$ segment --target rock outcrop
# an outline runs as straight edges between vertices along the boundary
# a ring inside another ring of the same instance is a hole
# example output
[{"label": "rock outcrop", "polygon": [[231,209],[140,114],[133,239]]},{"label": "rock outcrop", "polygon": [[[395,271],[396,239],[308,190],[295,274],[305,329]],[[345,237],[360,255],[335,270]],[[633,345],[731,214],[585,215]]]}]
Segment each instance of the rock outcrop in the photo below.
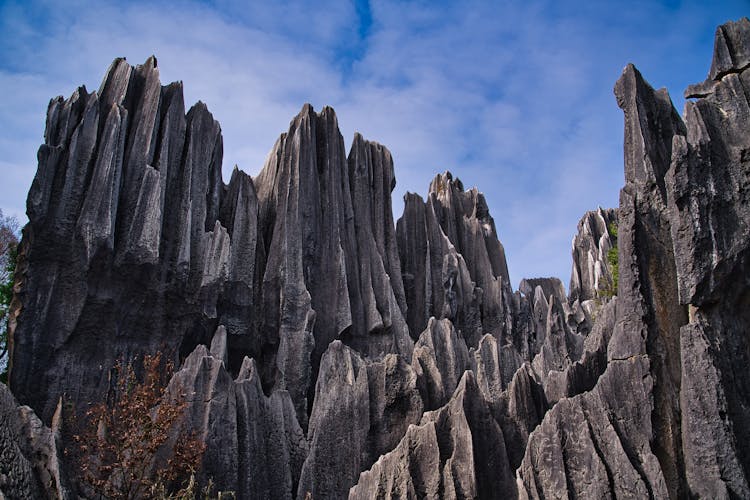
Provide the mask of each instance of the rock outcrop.
[{"label": "rock outcrop", "polygon": [[[235,167],[228,184],[222,182],[222,130],[202,102],[185,112],[181,83],[161,86],[155,57],[136,67],[115,59],[96,93],[80,88],[68,99],[52,99],[20,249],[11,319],[10,391],[0,386],[0,496],[73,498],[79,478],[68,474],[61,411],[63,404],[79,411],[113,391],[112,366],[159,350],[179,368],[166,387],[166,397],[185,404],[180,425],[206,444],[198,480],[243,498],[477,498],[750,497],[750,341],[746,335],[750,321],[750,20],[719,26],[709,79],[688,89],[685,119],[675,111],[665,90],[654,90],[630,64],[614,87],[625,118],[625,182],[617,209],[598,209],[582,216],[573,244],[569,294],[558,278],[525,279],[513,291],[502,246],[484,196],[447,172],[433,178],[426,198],[407,193],[403,216],[394,224],[390,197],[395,185],[393,159],[385,147],[356,134],[347,154],[333,109],[305,106],[277,141],[255,179]],[[156,458],[168,459],[173,437]]]},{"label": "rock outcrop", "polygon": [[61,499],[75,498],[63,460],[63,452],[60,428],[62,424],[62,403],[59,404],[54,415],[51,429],[45,426],[28,406],[19,406],[9,389],[4,384],[0,384],[0,451],[0,497],[11,499],[51,497]]},{"label": "rock outcrop", "polygon": [[490,333],[503,341],[510,338],[513,327],[511,290],[504,249],[498,239],[494,221],[490,215],[484,195],[473,189],[465,192],[461,180],[455,179],[449,171],[435,177],[431,183],[426,204],[418,195],[410,194],[405,195],[404,213],[397,226],[399,249],[405,280],[406,300],[409,310],[407,317],[412,335],[424,330],[430,317],[450,319],[470,346],[476,346],[483,333]]},{"label": "rock outcrop", "polygon": [[571,300],[576,301],[582,304],[593,299],[611,296],[617,293],[613,269],[608,257],[611,250],[617,251],[617,211],[613,209],[605,209],[599,208],[595,211],[587,212],[578,223],[578,232],[572,243],[573,264],[571,274],[569,292]]},{"label": "rock outcrop", "polygon": [[[746,388],[748,304],[748,200],[745,194],[748,174],[747,153],[750,137],[747,133],[749,79],[745,60],[750,46],[750,22],[746,19],[718,27],[713,65],[706,83],[688,89],[687,96],[699,99],[687,103],[684,124],[664,90],[654,91],[632,65],[627,67],[614,90],[625,116],[625,152],[626,184],[621,193],[618,242],[620,272],[615,327],[608,348],[608,366],[591,392],[559,401],[532,435],[517,479],[524,496],[532,498],[572,494],[576,496],[625,496],[737,498],[748,496],[748,401]],[[627,398],[615,400],[617,394],[628,394]],[[583,439],[567,439],[572,433]]]}]

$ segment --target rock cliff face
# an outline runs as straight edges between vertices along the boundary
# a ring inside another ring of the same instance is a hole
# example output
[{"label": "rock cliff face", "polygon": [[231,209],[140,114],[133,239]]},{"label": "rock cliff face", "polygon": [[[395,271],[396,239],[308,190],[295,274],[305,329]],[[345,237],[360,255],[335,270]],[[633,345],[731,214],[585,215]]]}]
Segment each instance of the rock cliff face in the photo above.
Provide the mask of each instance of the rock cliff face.
[{"label": "rock cliff face", "polygon": [[[686,103],[685,123],[673,108],[665,90],[654,91],[631,64],[614,87],[617,100],[625,115],[625,184],[620,197],[618,243],[620,273],[615,325],[607,351],[608,366],[592,390],[557,404],[532,436],[517,475],[522,497],[538,498],[572,494],[576,496],[626,496],[738,498],[748,497],[748,432],[749,428],[747,383],[748,341],[748,197],[748,92],[750,80],[746,62],[750,39],[750,23],[746,18],[718,28],[713,65],[706,83],[689,88],[686,96],[698,99]],[[575,433],[583,439],[566,439]]]},{"label": "rock cliff face", "polygon": [[168,383],[166,396],[186,403],[181,423],[207,445],[198,479],[246,498],[373,498],[750,497],[750,341],[747,334],[750,323],[750,20],[719,26],[709,80],[688,88],[685,119],[675,111],[665,90],[654,91],[631,64],[614,87],[625,116],[625,180],[619,207],[585,213],[574,239],[569,295],[558,278],[525,279],[512,290],[503,249],[483,195],[446,172],[433,178],[426,198],[407,193],[403,216],[394,224],[390,197],[395,185],[393,159],[385,147],[356,135],[347,154],[333,109],[305,106],[277,141],[255,179],[235,168],[227,185],[221,178],[221,128],[201,102],[185,113],[181,84],[161,85],[155,58],[135,67],[115,59],[98,92],[80,88],[68,99],[51,100],[37,174],[30,191],[12,310],[10,392],[0,387],[0,493],[9,498],[75,496],[77,478],[65,465],[62,405],[79,410],[108,396],[117,359],[128,361],[159,350],[180,367]]}]

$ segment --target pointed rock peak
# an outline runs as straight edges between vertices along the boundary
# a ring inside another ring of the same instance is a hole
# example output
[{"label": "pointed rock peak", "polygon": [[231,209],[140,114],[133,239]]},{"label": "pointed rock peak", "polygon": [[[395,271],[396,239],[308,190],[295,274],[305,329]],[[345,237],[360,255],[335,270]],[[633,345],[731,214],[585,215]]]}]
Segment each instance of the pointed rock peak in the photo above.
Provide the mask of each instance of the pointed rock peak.
[{"label": "pointed rock peak", "polygon": [[305,117],[314,117],[316,114],[314,109],[311,103],[305,103],[302,107],[300,111],[297,115],[293,121],[295,121],[300,118]]},{"label": "pointed rock peak", "polygon": [[645,100],[653,100],[652,95],[658,97],[660,101],[671,103],[668,91],[664,88],[656,90],[646,81],[638,69],[630,62],[623,70],[622,74],[615,84],[614,91],[617,101],[619,107],[625,111],[629,104],[638,103]]},{"label": "pointed rock peak", "polygon": [[51,429],[54,433],[60,428],[63,421],[63,397],[61,396],[58,400],[58,402],[53,415],[51,423]]},{"label": "pointed rock peak", "polygon": [[181,81],[176,82],[172,82],[166,85],[162,86],[161,93],[161,97],[163,102],[163,106],[162,108],[165,113],[173,106],[177,106],[180,111],[180,115],[184,115],[184,104],[183,85]]},{"label": "pointed rock peak", "polygon": [[196,116],[202,116],[206,115],[212,118],[213,117],[209,110],[207,106],[203,101],[199,100],[191,107],[187,114],[187,118],[189,121],[192,117]]},{"label": "pointed rock peak", "polygon": [[[338,122],[337,116],[335,111],[333,107],[327,105],[323,107],[323,108],[319,114],[320,117],[324,119],[329,120],[337,124]],[[311,107],[312,110],[312,106]]]},{"label": "pointed rock peak", "polygon": [[359,132],[355,132],[354,136],[353,145],[358,144],[367,145],[374,148],[379,152],[385,155],[390,156],[390,152],[387,147],[380,143],[376,141],[367,139]]},{"label": "pointed rock peak", "polygon": [[454,393],[453,397],[455,398],[457,393],[466,393],[467,391],[472,392],[477,391],[478,387],[476,382],[476,378],[472,370],[465,370],[462,375]]},{"label": "pointed rock peak", "polygon": [[255,379],[259,380],[258,375],[257,368],[257,364],[253,358],[249,358],[245,356],[237,377],[235,382],[240,382],[246,380],[251,380]]},{"label": "pointed rock peak", "polygon": [[540,289],[545,299],[549,300],[549,297],[556,296],[558,301],[562,303],[565,296],[565,289],[560,279],[555,277],[548,278],[527,278],[522,280],[519,286],[519,291],[527,296],[534,296],[538,287]]},{"label": "pointed rock peak", "polygon": [[[289,128],[289,132],[295,131],[293,130],[300,128],[300,124],[307,122],[311,122],[314,123],[317,115],[313,107],[310,103],[305,103],[299,112],[290,122]],[[283,138],[285,134],[282,134],[282,140]],[[276,146],[273,147],[276,149]]]},{"label": "pointed rock peak", "polygon": [[684,135],[686,131],[685,126],[673,105],[666,90],[655,91],[644,79],[633,65],[629,64],[624,70],[622,75],[615,84],[614,91],[618,105],[624,111],[625,125],[624,150],[626,183],[635,182],[646,185],[654,183],[658,185],[663,196],[665,196],[664,176],[670,165],[672,140],[674,135]]},{"label": "pointed rock peak", "polygon": [[106,104],[115,103],[120,104],[125,97],[133,68],[129,65],[124,57],[114,59],[110,66],[106,72],[98,93]]},{"label": "pointed rock peak", "polygon": [[715,34],[714,53],[711,67],[708,76],[709,80],[719,80],[728,74],[740,72],[750,66],[750,21],[746,16],[737,21],[730,21],[718,27]]},{"label": "pointed rock peak", "polygon": [[635,95],[636,91],[638,85],[647,85],[638,69],[630,62],[623,70],[620,77],[615,84],[614,91],[619,106],[622,110]]},{"label": "pointed rock peak", "polygon": [[232,186],[237,183],[250,182],[252,183],[251,176],[241,169],[236,165],[235,165],[232,172],[228,186]]},{"label": "pointed rock peak", "polygon": [[477,347],[476,352],[480,352],[485,349],[491,349],[496,350],[498,345],[497,340],[492,334],[487,333],[483,335],[480,339]]},{"label": "pointed rock peak", "polygon": [[327,383],[332,379],[336,379],[349,385],[353,385],[358,379],[362,361],[357,352],[351,349],[337,339],[330,343],[321,360],[320,371],[320,375],[318,381],[319,386],[322,380]]},{"label": "pointed rock peak", "polygon": [[360,132],[355,131],[354,135],[350,149],[350,153],[356,151],[360,148],[367,142],[364,138]]},{"label": "pointed rock peak", "polygon": [[188,356],[184,361],[181,370],[187,370],[196,369],[200,364],[205,357],[210,357],[211,355],[207,347],[202,344],[198,344],[192,352]]},{"label": "pointed rock peak", "polygon": [[406,191],[403,197],[405,207],[410,204],[417,204],[424,205],[424,199],[419,194]]},{"label": "pointed rock peak", "polygon": [[451,186],[455,186],[459,191],[463,191],[464,189],[462,182],[458,178],[454,178],[450,171],[446,170],[444,173],[436,175],[430,184],[429,193],[434,193],[439,195],[448,192]]},{"label": "pointed rock peak", "polygon": [[211,341],[210,351],[210,355],[223,361],[225,367],[228,366],[227,336],[227,334],[224,325],[220,325],[217,329]]},{"label": "pointed rock peak", "polygon": [[112,62],[108,68],[105,74],[108,75],[110,74],[119,67],[123,66],[127,66],[128,64],[126,57],[116,57]]},{"label": "pointed rock peak", "polygon": [[327,349],[328,354],[332,356],[339,356],[343,355],[348,348],[338,338],[330,343]]}]

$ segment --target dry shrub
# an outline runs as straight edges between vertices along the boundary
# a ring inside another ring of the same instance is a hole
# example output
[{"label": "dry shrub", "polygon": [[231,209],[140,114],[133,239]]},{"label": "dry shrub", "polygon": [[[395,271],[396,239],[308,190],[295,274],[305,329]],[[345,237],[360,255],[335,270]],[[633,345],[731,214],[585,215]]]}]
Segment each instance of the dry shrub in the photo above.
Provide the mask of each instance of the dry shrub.
[{"label": "dry shrub", "polygon": [[205,446],[195,435],[181,428],[187,403],[173,401],[165,396],[165,386],[174,369],[171,362],[162,367],[161,352],[143,359],[142,379],[138,379],[132,364],[117,363],[112,372],[116,383],[108,402],[93,405],[88,409],[81,432],[72,436],[77,448],[74,454],[83,481],[94,492],[107,498],[117,499],[164,498],[169,490],[192,483],[193,475],[200,465]]}]

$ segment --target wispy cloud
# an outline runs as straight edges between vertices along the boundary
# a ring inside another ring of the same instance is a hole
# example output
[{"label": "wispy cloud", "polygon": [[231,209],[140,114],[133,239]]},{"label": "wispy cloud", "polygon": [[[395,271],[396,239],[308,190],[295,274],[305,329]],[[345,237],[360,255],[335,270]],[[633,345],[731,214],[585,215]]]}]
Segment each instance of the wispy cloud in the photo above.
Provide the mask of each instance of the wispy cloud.
[{"label": "wispy cloud", "polygon": [[366,2],[247,2],[220,0],[211,2],[183,1],[162,2],[158,7],[144,3],[4,3],[0,8],[0,75],[0,120],[4,132],[0,138],[0,209],[22,215],[25,196],[36,169],[36,149],[41,141],[48,98],[60,94],[68,95],[81,83],[97,89],[104,70],[115,56],[126,56],[133,65],[156,53],[163,81],[184,80],[187,104],[202,99],[221,123],[225,141],[225,179],[235,163],[252,174],[257,173],[269,148],[304,102],[334,106],[347,144],[356,130],[388,146],[394,155],[398,185],[394,194],[396,217],[400,216],[402,195],[406,190],[424,193],[432,176],[446,168],[485,192],[508,255],[511,276],[516,283],[524,276],[556,275],[568,281],[571,237],[584,210],[616,205],[622,178],[622,118],[610,91],[624,64],[634,61],[653,84],[668,86],[680,110],[682,88],[706,77],[715,25],[745,14],[746,2],[606,2],[585,6],[580,2]]}]

